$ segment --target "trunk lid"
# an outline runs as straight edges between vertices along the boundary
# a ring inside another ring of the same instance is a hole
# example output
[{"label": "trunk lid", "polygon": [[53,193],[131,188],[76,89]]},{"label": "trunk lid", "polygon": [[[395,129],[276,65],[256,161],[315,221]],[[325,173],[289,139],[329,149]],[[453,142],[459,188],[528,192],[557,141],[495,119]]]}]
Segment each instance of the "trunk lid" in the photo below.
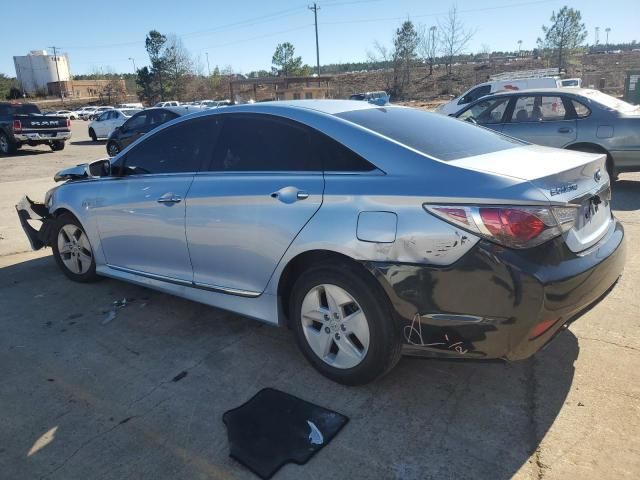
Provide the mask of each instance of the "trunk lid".
[{"label": "trunk lid", "polygon": [[610,182],[606,167],[606,155],[563,150],[532,145],[520,148],[504,150],[490,154],[456,160],[448,163],[458,166],[528,181],[542,191],[552,205],[574,205],[578,206],[576,221],[572,229],[566,232],[564,236],[568,248],[574,252],[579,252],[589,248],[600,240],[607,230],[612,219],[610,203],[611,195]]}]

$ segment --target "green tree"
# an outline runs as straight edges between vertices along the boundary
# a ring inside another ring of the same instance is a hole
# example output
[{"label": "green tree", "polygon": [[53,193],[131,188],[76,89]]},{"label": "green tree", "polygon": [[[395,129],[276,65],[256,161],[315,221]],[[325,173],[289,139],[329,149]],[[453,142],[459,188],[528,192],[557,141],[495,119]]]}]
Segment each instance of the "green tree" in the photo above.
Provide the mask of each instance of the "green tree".
[{"label": "green tree", "polygon": [[295,57],[295,48],[291,43],[286,42],[284,43],[278,44],[272,58],[272,64],[275,66],[271,69],[276,76],[279,73],[286,77],[300,74],[302,69],[302,60],[301,56]]},{"label": "green tree", "polygon": [[137,74],[136,83],[138,87],[137,93],[139,98],[148,102],[153,103],[156,98],[154,91],[154,80],[153,75],[147,66],[137,70]]},{"label": "green tree", "polygon": [[151,30],[146,37],[145,41],[145,45],[151,64],[151,73],[158,84],[158,95],[161,100],[164,100],[165,93],[164,80],[166,76],[167,64],[164,52],[164,48],[167,41],[167,37],[156,30]]},{"label": "green tree", "polygon": [[417,58],[417,49],[419,42],[419,36],[413,24],[410,20],[406,20],[397,30],[393,41],[394,47],[392,58],[394,74],[393,79],[393,94],[397,97],[403,97],[406,89],[410,82],[410,71]]},{"label": "green tree", "polygon": [[3,74],[0,74],[0,99],[11,98],[18,98],[16,97],[10,97],[13,90],[17,90],[18,86],[16,78],[9,77]]},{"label": "green tree", "polygon": [[544,34],[544,39],[538,37],[538,47],[549,49],[557,54],[557,66],[559,70],[564,67],[566,54],[582,45],[587,36],[587,31],[581,17],[580,11],[575,9],[564,6],[556,13],[555,10],[550,18],[551,26],[541,26]]}]

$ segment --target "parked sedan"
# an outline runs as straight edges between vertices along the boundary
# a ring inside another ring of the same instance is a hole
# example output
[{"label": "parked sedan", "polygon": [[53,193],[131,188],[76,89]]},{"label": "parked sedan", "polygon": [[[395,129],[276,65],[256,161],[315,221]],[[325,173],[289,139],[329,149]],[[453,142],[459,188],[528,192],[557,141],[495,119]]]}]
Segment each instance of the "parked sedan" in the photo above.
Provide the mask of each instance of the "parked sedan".
[{"label": "parked sedan", "polygon": [[[610,291],[624,268],[624,228],[611,214],[609,181],[605,168],[605,156],[534,146],[437,114],[395,106],[378,107],[365,102],[300,100],[226,107],[184,116],[162,125],[112,158],[58,172],[55,179],[67,182],[49,191],[42,205],[25,199],[18,207],[20,219],[34,248],[51,245],[56,262],[68,278],[83,283],[105,276],[153,288],[291,329],[302,352],[317,371],[345,385],[369,382],[391,369],[403,353],[461,358],[525,359],[545,345],[563,326],[577,318]],[[28,218],[42,218],[43,226],[39,232],[29,225]]]},{"label": "parked sedan", "polygon": [[77,116],[74,111],[66,110],[60,110],[52,112],[52,115],[68,118],[71,120],[76,120]]},{"label": "parked sedan", "polygon": [[140,111],[129,118],[123,123],[121,127],[116,127],[108,139],[106,146],[107,153],[111,156],[115,156],[130,144],[160,125],[187,113],[192,113],[185,107],[173,107],[171,108],[150,108]]},{"label": "parked sedan", "polygon": [[135,114],[142,111],[141,109],[113,109],[105,111],[101,114],[93,121],[89,124],[88,132],[93,141],[96,141],[100,138],[109,138],[116,128],[121,126],[130,118]]},{"label": "parked sedan", "polygon": [[511,92],[485,96],[455,115],[460,119],[470,121],[523,140],[542,145],[603,154],[607,155],[607,166],[610,176],[615,177],[619,172],[640,170],[640,108],[595,90],[575,88],[563,89],[540,89]]}]

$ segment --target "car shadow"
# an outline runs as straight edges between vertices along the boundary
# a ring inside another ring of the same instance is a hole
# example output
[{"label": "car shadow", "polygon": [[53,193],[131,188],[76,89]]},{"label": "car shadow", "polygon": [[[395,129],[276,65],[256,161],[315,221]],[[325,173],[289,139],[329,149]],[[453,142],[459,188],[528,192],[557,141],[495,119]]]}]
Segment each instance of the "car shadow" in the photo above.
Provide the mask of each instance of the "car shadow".
[{"label": "car shadow", "polygon": [[629,180],[619,180],[613,185],[612,194],[612,206],[614,210],[631,211],[636,210],[640,210],[640,182]]},{"label": "car shadow", "polygon": [[12,156],[17,157],[30,155],[34,155],[42,154],[51,153],[51,148],[45,145],[41,147],[43,149],[36,149],[32,147],[25,148],[24,146],[17,150]]},{"label": "car shadow", "polygon": [[[69,449],[84,448],[83,454],[114,466],[113,475],[123,479],[137,464],[142,450],[159,472],[187,468],[184,479],[209,476],[251,478],[245,469],[228,459],[228,439],[221,417],[225,411],[240,405],[264,387],[273,387],[350,416],[348,425],[321,453],[304,466],[286,466],[278,478],[339,478],[342,471],[367,472],[366,478],[478,478],[507,479],[524,470],[524,476],[540,478],[544,467],[535,453],[564,406],[574,378],[574,363],[579,353],[578,339],[568,330],[563,330],[547,347],[528,360],[514,363],[403,358],[393,370],[376,382],[360,387],[346,387],[329,381],[314,370],[298,351],[291,332],[262,324],[234,314],[127,283],[108,279],[92,284],[74,284],[63,276],[50,255],[0,268],[0,312],[0,330],[4,333],[6,382],[20,387],[4,391],[14,419],[29,419],[26,427],[19,421],[9,424],[7,454],[19,460],[6,472],[7,478],[30,477],[63,467],[66,478],[82,477],[85,461],[65,462]],[[54,440],[27,461],[23,460],[39,435],[56,428]],[[118,444],[107,439],[85,446],[86,440],[130,421],[118,430]],[[203,456],[202,444],[211,445]],[[187,428],[189,441],[182,441]]]},{"label": "car shadow", "polygon": [[88,145],[105,145],[107,141],[106,139],[104,140],[99,140],[95,141],[91,140],[85,140],[71,141],[70,143],[73,145],[81,145],[79,146]]}]

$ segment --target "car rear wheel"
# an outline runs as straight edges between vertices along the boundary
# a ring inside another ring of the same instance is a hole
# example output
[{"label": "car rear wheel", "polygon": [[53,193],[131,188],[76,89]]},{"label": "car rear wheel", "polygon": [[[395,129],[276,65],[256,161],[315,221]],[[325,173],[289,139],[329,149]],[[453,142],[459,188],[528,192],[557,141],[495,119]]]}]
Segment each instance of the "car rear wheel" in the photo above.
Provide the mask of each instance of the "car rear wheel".
[{"label": "car rear wheel", "polygon": [[96,267],[92,249],[89,239],[79,221],[72,214],[63,214],[58,218],[55,235],[52,247],[56,262],[66,276],[72,280],[78,282],[89,282],[97,280]]},{"label": "car rear wheel", "polygon": [[89,131],[89,135],[94,143],[98,139],[96,134],[93,128],[90,128]]},{"label": "car rear wheel", "polygon": [[54,151],[60,151],[64,149],[65,147],[65,142],[63,141],[53,141],[50,145],[51,150]]},{"label": "car rear wheel", "polygon": [[326,377],[343,384],[356,385],[371,382],[388,371],[399,361],[402,345],[399,328],[394,323],[388,298],[373,278],[368,278],[368,272],[360,270],[357,266],[336,263],[313,267],[302,274],[294,284],[289,309],[292,325],[299,348],[312,365]]},{"label": "car rear wheel", "polygon": [[112,157],[116,155],[120,152],[120,149],[117,143],[113,141],[109,141],[107,145],[107,151],[108,155]]},{"label": "car rear wheel", "polygon": [[4,133],[0,133],[0,154],[5,155],[10,155],[15,153],[17,149],[16,144],[10,140],[8,136]]}]

